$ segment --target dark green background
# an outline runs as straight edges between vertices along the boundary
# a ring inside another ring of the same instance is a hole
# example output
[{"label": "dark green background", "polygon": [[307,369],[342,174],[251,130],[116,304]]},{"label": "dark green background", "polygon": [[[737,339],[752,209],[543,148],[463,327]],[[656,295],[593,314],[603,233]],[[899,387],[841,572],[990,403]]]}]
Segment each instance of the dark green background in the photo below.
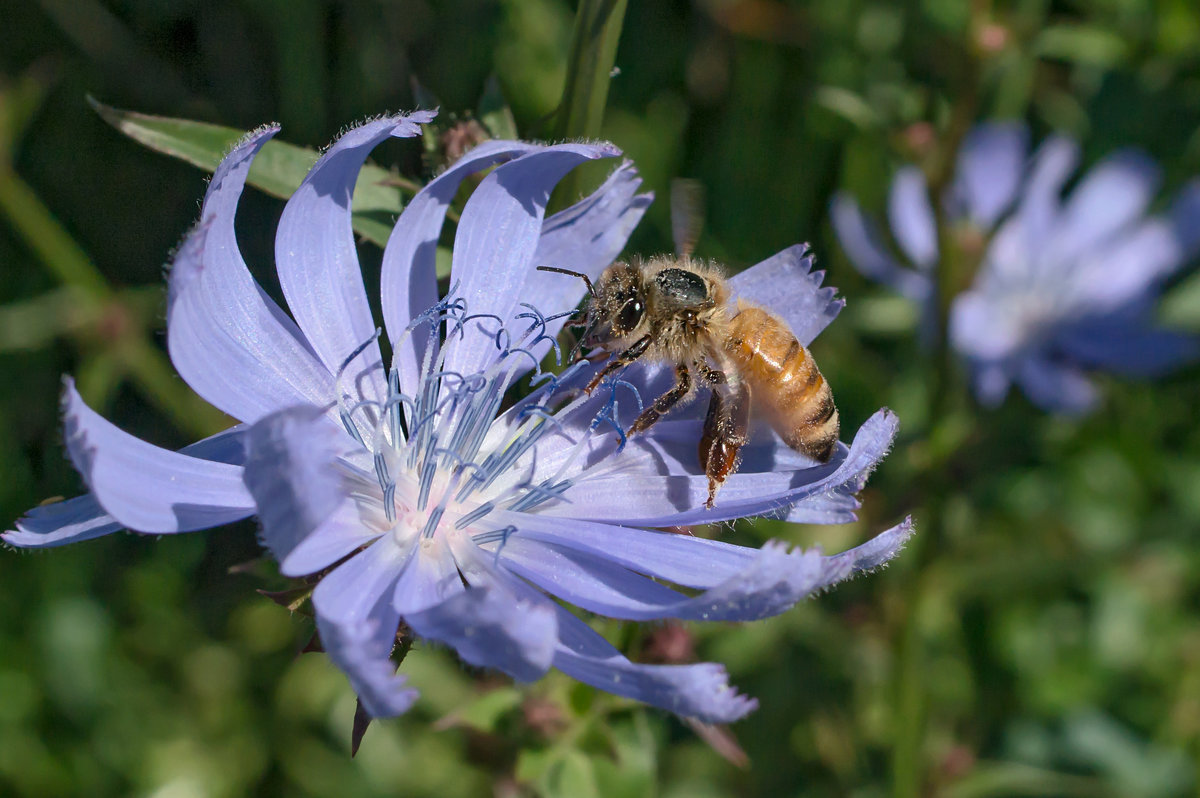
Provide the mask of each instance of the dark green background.
[{"label": "dark green background", "polygon": [[[839,551],[911,513],[936,527],[885,572],[853,582],[767,623],[693,628],[699,656],[728,662],[733,680],[763,706],[733,730],[752,763],[743,771],[724,761],[674,717],[635,708],[553,676],[520,694],[499,678],[467,671],[445,652],[418,645],[404,666],[424,695],[409,716],[372,726],[356,759],[347,751],[354,699],[343,677],[320,655],[294,656],[309,634],[304,621],[253,592],[283,585],[267,568],[230,575],[228,568],[258,555],[252,524],[158,540],[124,534],[49,553],[0,552],[0,796],[438,795],[822,796],[1195,795],[1200,748],[1200,432],[1195,421],[1200,371],[1193,367],[1155,385],[1103,380],[1107,400],[1083,422],[1047,417],[1015,394],[998,412],[977,411],[963,397],[961,374],[950,374],[951,403],[930,395],[936,367],[915,342],[913,311],[856,275],[839,253],[825,213],[831,192],[845,186],[879,211],[893,166],[921,155],[920,132],[942,133],[963,120],[1013,116],[1080,136],[1088,161],[1127,143],[1144,148],[1163,164],[1171,188],[1200,171],[1200,12],[1190,0],[958,2],[711,0],[629,3],[602,135],[623,147],[661,198],[674,175],[698,178],[708,188],[708,220],[698,253],[743,268],[797,241],[809,241],[849,307],[813,348],[851,430],[882,404],[901,414],[902,436],[864,493],[863,521],[840,529],[745,523],[711,532],[749,544],[775,537]],[[416,75],[449,112],[474,108],[488,75],[497,75],[524,135],[548,137],[563,81],[574,7],[564,0],[338,2],[309,0],[3,0],[0,4],[0,107],[11,117],[16,86],[46,91],[17,140],[0,145],[0,180],[24,180],[119,294],[121,304],[90,305],[62,291],[9,209],[0,227],[0,522],[51,495],[75,495],[81,484],[63,455],[57,405],[61,374],[78,374],[90,402],[124,428],[162,445],[181,446],[212,426],[208,417],[162,413],[111,352],[129,332],[162,348],[162,264],[197,215],[206,175],[121,137],[86,106],[86,93],[119,107],[246,128],[277,120],[289,142],[321,147],[354,120],[415,105],[409,80]],[[278,201],[248,191],[238,223],[248,262],[267,285]],[[671,247],[665,202],[656,202],[630,246],[643,253]],[[1200,330],[1200,284],[1183,280],[1170,292],[1170,319]],[[427,178],[417,144],[391,143],[375,160]],[[612,623],[601,628],[636,654],[652,630]],[[529,700],[550,708],[556,723],[538,722]],[[365,268],[377,268],[378,252],[363,246]]]}]

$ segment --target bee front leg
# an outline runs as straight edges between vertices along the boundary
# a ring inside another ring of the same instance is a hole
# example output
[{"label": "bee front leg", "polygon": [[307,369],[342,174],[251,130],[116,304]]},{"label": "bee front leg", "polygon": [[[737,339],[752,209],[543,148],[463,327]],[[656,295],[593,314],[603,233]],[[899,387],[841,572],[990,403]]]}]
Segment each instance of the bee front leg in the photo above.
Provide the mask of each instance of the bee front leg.
[{"label": "bee front leg", "polygon": [[599,384],[609,375],[629,365],[643,355],[649,347],[652,339],[647,335],[637,341],[627,349],[613,357],[592,379],[584,389],[585,393],[590,395]]},{"label": "bee front leg", "polygon": [[728,476],[736,471],[740,460],[740,449],[747,442],[750,406],[750,388],[748,383],[739,381],[714,388],[699,445],[700,463],[708,478],[709,492],[706,507],[710,509],[714,506],[716,493]]},{"label": "bee front leg", "polygon": [[689,394],[692,388],[692,379],[688,367],[684,365],[677,365],[676,370],[676,384],[665,393],[658,397],[652,405],[641,413],[629,431],[630,435],[645,431],[673,408],[680,401]]}]

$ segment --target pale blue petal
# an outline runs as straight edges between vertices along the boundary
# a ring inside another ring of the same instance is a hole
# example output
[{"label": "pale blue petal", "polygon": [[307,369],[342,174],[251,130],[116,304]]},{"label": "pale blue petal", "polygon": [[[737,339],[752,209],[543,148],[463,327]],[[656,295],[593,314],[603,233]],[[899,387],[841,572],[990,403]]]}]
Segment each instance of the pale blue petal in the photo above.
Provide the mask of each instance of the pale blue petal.
[{"label": "pale blue petal", "polygon": [[852,265],[866,278],[880,283],[915,301],[924,301],[933,288],[929,276],[901,266],[881,244],[876,229],[863,213],[856,201],[847,194],[839,192],[831,202],[831,222],[840,243]]},{"label": "pale blue petal", "polygon": [[383,595],[391,602],[395,586],[411,557],[412,547],[401,548],[387,535],[377,540],[360,553],[347,560],[321,579],[313,593],[312,600],[316,612],[331,622],[348,628],[366,622]]},{"label": "pale blue petal", "polygon": [[499,556],[507,568],[567,602],[604,615],[631,620],[675,619],[713,621],[751,621],[779,614],[806,597],[833,584],[862,568],[875,568],[896,554],[911,531],[910,521],[857,549],[834,557],[825,557],[818,551],[789,550],[785,543],[769,542],[756,552],[746,568],[718,585],[694,597],[684,596],[605,558],[582,554],[562,547],[521,538],[519,530],[499,549]]},{"label": "pale blue petal", "polygon": [[955,197],[965,206],[966,214],[980,228],[989,230],[1012,204],[1022,180],[1028,148],[1029,131],[1024,124],[999,122],[979,125],[970,131],[964,139],[960,150],[955,178]]},{"label": "pale blue petal", "polygon": [[1041,357],[1029,357],[1020,362],[1016,379],[1032,402],[1047,410],[1074,415],[1084,414],[1096,406],[1099,396],[1096,386],[1075,366],[1051,361]]},{"label": "pale blue petal", "polygon": [[248,272],[237,245],[233,219],[254,153],[277,131],[267,127],[243,141],[219,165],[209,185],[200,222],[174,257],[169,280],[167,344],[174,366],[193,389],[213,405],[241,421],[251,422],[275,410],[302,402],[325,403],[333,394],[333,378],[316,358],[296,326],[261,289]]},{"label": "pale blue petal", "polygon": [[337,466],[339,455],[351,442],[346,434],[329,422],[322,409],[307,405],[278,412],[257,422],[247,431],[244,481],[258,507],[258,516],[262,526],[261,540],[280,564],[281,573],[288,576],[298,576],[316,572],[330,565],[382,533],[365,526],[359,518],[356,503],[343,486],[343,477]]},{"label": "pale blue petal", "polygon": [[1084,255],[1071,272],[1071,283],[1061,298],[1064,303],[1071,302],[1090,313],[1097,314],[1118,310],[1132,303],[1141,302],[1158,290],[1164,281],[1177,271],[1184,261],[1183,245],[1167,220],[1152,218],[1140,223],[1124,232],[1109,245]]},{"label": "pale blue petal", "polygon": [[1185,257],[1192,257],[1200,247],[1200,179],[1193,179],[1186,184],[1173,201],[1169,217],[1175,234]]},{"label": "pale blue petal", "polygon": [[959,294],[952,303],[949,322],[949,334],[953,347],[961,354],[983,360],[1000,360],[1014,355],[1027,345],[1030,333],[1029,325],[1010,299],[1005,301],[985,291],[971,290]]},{"label": "pale blue petal", "polygon": [[1156,164],[1144,154],[1134,151],[1124,151],[1107,157],[1089,171],[1072,192],[1065,204],[1050,241],[1045,264],[1067,268],[1078,256],[1104,244],[1142,216],[1156,192],[1160,181],[1160,172]]},{"label": "pale blue petal", "polygon": [[1063,187],[1076,169],[1079,159],[1079,148],[1076,142],[1064,136],[1057,135],[1047,138],[1038,148],[1014,218],[1026,247],[1024,263],[1037,263],[1045,253],[1051,236],[1057,228],[1061,211],[1061,198]]},{"label": "pale blue petal", "polygon": [[553,665],[572,678],[614,694],[630,698],[681,715],[712,723],[728,723],[738,720],[757,708],[758,702],[737,692],[729,683],[725,667],[712,663],[685,665],[635,665],[581,621],[562,608],[557,608],[561,642],[555,653]]},{"label": "pale blue petal", "polygon": [[520,681],[533,681],[545,675],[552,662],[557,632],[556,612],[550,602],[535,602],[517,598],[501,587],[469,587],[457,595],[425,611],[404,615],[405,620],[420,637],[439,641],[453,648],[464,661],[477,666],[499,670]]},{"label": "pale blue petal", "polygon": [[493,334],[521,311],[519,292],[533,266],[533,257],[539,242],[546,204],[555,185],[574,167],[587,161],[620,154],[611,144],[561,144],[539,150],[500,165],[485,177],[466,203],[454,242],[451,282],[458,285],[456,296],[465,299],[468,314],[479,317],[467,322],[464,336],[449,335],[446,369],[464,374],[478,373],[497,360],[500,353]]},{"label": "pale blue petal", "polygon": [[1101,368],[1118,373],[1142,377],[1158,377],[1200,356],[1200,341],[1196,336],[1170,330],[1150,327],[1148,319],[1138,320],[1100,317],[1075,323],[1055,335],[1054,345],[1077,362],[1092,368]]},{"label": "pale blue petal", "polygon": [[520,537],[568,548],[587,557],[602,558],[638,572],[684,586],[703,589],[721,584],[749,566],[758,550],[692,536],[595,522],[550,517],[543,514],[498,512],[491,515],[499,525],[510,525],[519,530]]},{"label": "pale blue petal", "polygon": [[619,456],[613,458],[611,474],[595,477],[585,473],[564,493],[562,501],[539,508],[540,512],[553,515],[598,520],[634,526],[663,527],[708,523],[754,515],[782,515],[792,505],[808,497],[826,494],[831,491],[842,493],[860,490],[868,475],[889,450],[898,425],[895,415],[882,409],[862,425],[849,449],[841,444],[830,463],[792,472],[734,473],[724,484],[712,509],[704,507],[708,494],[707,478],[697,468],[695,475],[674,475],[648,472],[645,461],[631,463],[627,471],[622,471]]},{"label": "pale blue petal", "polygon": [[[30,548],[41,548],[59,546],[99,537],[123,529],[99,504],[90,493],[75,498],[41,505],[30,510],[15,525],[17,529],[0,534],[0,539],[11,545]],[[241,465],[244,458],[244,427],[237,426],[190,445],[181,450],[183,454],[215,462]]]},{"label": "pale blue petal", "polygon": [[933,210],[930,204],[928,186],[924,175],[920,169],[914,166],[907,166],[898,170],[893,178],[888,197],[888,216],[893,235],[906,257],[913,263],[928,271],[936,263],[938,255],[937,229]]},{"label": "pale blue petal", "polygon": [[279,563],[280,572],[285,576],[297,577],[310,575],[321,571],[375,540],[383,533],[380,529],[365,524],[361,518],[359,508],[353,500],[347,500],[338,505],[331,514],[318,524],[308,536],[298,541],[295,545]]},{"label": "pale blue petal", "polygon": [[3,533],[0,537],[4,542],[17,547],[44,548],[59,546],[100,537],[124,529],[98,503],[90,493],[82,496],[38,506],[31,509],[15,525],[16,529]]},{"label": "pale blue petal", "polygon": [[392,597],[393,605],[402,616],[422,612],[462,593],[465,589],[455,560],[444,538],[437,536],[417,542],[414,551],[395,586]]},{"label": "pale blue petal", "polygon": [[807,244],[799,244],[785,249],[729,279],[734,301],[744,300],[770,310],[788,325],[801,344],[807,347],[836,317],[845,304],[845,300],[835,298],[836,288],[821,286],[825,272],[813,270],[814,261]]},{"label": "pale blue petal", "polygon": [[428,340],[425,328],[403,338],[409,324],[435,305],[439,300],[436,276],[436,249],[447,212],[463,180],[473,174],[516,156],[538,149],[541,145],[510,141],[486,141],[474,148],[423,187],[405,207],[395,225],[384,250],[381,278],[381,297],[383,317],[389,339],[393,344],[393,367],[398,369],[402,387],[416,384]]},{"label": "pale blue petal", "polygon": [[[550,666],[557,634],[556,618],[550,603],[535,596],[517,597],[496,575],[470,543],[460,544],[456,560],[443,539],[422,541],[396,587],[393,605],[413,630],[421,637],[442,642],[454,648],[463,659],[474,665],[498,669],[519,680],[531,681],[541,677]],[[470,585],[461,584],[464,577]]]},{"label": "pale blue petal", "polygon": [[255,511],[254,502],[242,483],[242,468],[162,449],[123,432],[87,407],[75,389],[73,381],[67,379],[63,398],[66,444],[72,460],[100,505],[121,525],[135,531],[150,533],[186,532],[220,525],[247,517]]},{"label": "pale blue petal", "polygon": [[393,717],[405,713],[418,696],[418,691],[407,686],[405,677],[397,673],[396,665],[390,658],[399,625],[399,615],[392,607],[388,595],[378,595],[374,606],[354,620],[334,621],[317,609],[316,622],[322,646],[331,660],[345,673],[363,708],[369,716],[376,718]]},{"label": "pale blue petal", "polygon": [[[420,123],[431,120],[432,111],[377,119],[343,134],[321,157],[286,204],[277,231],[275,253],[281,288],[297,321],[328,370],[338,376],[346,366],[341,388],[353,397],[380,400],[387,394],[378,343],[370,341],[376,329],[367,298],[356,251],[351,216],[351,200],[357,177],[370,151],[389,137],[410,137],[420,135]],[[365,343],[367,347],[347,366],[347,359]]]},{"label": "pale blue petal", "polygon": [[1013,376],[1005,364],[993,362],[972,362],[972,381],[977,397],[983,406],[993,408],[998,407],[1006,397],[1012,384]]},{"label": "pale blue petal", "polygon": [[851,482],[840,491],[833,491],[827,494],[818,494],[805,497],[790,507],[780,516],[780,520],[785,520],[793,523],[816,524],[835,524],[848,523],[856,519],[861,503]]}]

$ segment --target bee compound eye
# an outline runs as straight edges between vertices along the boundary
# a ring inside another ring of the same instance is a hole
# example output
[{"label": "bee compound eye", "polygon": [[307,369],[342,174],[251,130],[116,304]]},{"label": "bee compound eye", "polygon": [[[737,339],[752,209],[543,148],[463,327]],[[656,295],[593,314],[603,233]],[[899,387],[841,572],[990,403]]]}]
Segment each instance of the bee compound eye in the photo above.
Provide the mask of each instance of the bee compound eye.
[{"label": "bee compound eye", "polygon": [[632,330],[640,321],[644,312],[644,307],[642,302],[638,299],[634,298],[629,300],[624,303],[619,312],[617,318],[617,323],[620,328],[626,331]]}]

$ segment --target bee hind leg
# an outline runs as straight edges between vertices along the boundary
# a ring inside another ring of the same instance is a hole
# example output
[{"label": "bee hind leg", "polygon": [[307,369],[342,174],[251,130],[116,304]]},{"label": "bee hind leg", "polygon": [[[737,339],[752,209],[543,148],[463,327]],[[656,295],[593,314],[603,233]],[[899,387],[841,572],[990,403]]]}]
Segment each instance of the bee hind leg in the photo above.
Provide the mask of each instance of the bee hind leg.
[{"label": "bee hind leg", "polygon": [[709,406],[699,446],[700,463],[708,478],[709,492],[706,507],[710,509],[714,506],[715,495],[728,476],[736,471],[740,461],[740,449],[748,440],[750,401],[750,387],[744,381],[715,387],[712,392]]},{"label": "bee hind leg", "polygon": [[691,374],[687,366],[681,364],[676,367],[676,382],[674,386],[655,400],[653,404],[642,412],[629,430],[630,435],[645,431],[682,400],[691,392],[693,385]]}]

